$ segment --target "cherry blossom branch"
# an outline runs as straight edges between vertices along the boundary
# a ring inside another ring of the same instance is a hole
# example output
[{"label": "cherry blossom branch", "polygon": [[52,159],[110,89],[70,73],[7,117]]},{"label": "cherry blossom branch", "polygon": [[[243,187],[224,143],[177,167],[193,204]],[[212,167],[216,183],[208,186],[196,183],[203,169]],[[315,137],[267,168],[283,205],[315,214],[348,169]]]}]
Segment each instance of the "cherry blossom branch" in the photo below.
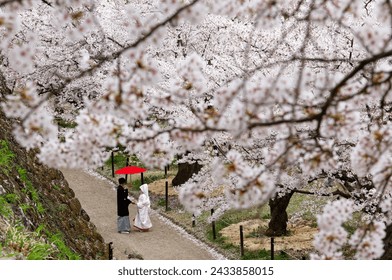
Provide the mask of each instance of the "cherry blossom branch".
[{"label": "cherry blossom branch", "polygon": [[336,190],[330,193],[319,193],[308,191],[295,189],[295,190],[292,191],[295,193],[297,193],[310,195],[323,196],[328,197],[336,195],[339,196],[346,198],[351,198],[351,196],[339,190]]},{"label": "cherry blossom branch", "polygon": [[364,60],[342,79],[331,91],[331,92],[330,96],[329,96],[321,109],[321,111],[317,116],[318,123],[316,128],[317,134],[321,134],[319,132],[321,125],[323,117],[326,113],[333,100],[334,100],[340,89],[352,78],[358,73],[363,70],[366,66],[379,60],[387,57],[392,56],[392,50],[389,51],[381,53],[369,58]]},{"label": "cherry blossom branch", "polygon": [[24,1],[22,0],[5,0],[1,2],[0,3],[0,7],[6,6],[6,5],[14,3],[18,3],[20,4]]},{"label": "cherry blossom branch", "polygon": [[[258,127],[263,127],[274,126],[284,124],[300,123],[304,123],[313,121],[317,120],[317,126],[316,130],[318,135],[321,126],[322,120],[328,109],[331,105],[339,91],[345,84],[368,65],[382,59],[392,56],[392,50],[381,53],[367,59],[363,60],[349,73],[329,92],[331,92],[325,103],[320,107],[321,111],[318,113],[307,117],[296,119],[282,119],[273,121],[265,122],[254,122],[249,124],[247,128],[252,129]],[[320,60],[322,59],[310,59],[310,61]]]}]

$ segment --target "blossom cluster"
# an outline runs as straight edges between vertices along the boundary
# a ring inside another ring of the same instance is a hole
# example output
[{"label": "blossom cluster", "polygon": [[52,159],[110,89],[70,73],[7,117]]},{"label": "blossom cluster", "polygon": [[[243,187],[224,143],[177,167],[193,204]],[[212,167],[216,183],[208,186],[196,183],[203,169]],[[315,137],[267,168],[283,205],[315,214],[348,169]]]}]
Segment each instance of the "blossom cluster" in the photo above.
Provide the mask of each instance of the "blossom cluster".
[{"label": "blossom cluster", "polygon": [[329,203],[324,209],[323,213],[317,217],[319,232],[315,235],[314,244],[315,248],[320,254],[311,256],[315,259],[319,258],[324,259],[338,259],[342,258],[342,253],[341,251],[343,246],[347,241],[348,234],[341,224],[346,221],[347,221],[355,210],[353,201],[349,200],[336,200],[336,201]]},{"label": "blossom cluster", "polygon": [[350,236],[343,225],[346,222],[352,217],[353,212],[359,210],[352,200],[336,200],[326,206],[322,214],[317,217],[318,221],[319,231],[316,235],[314,241],[314,245],[318,253],[312,255],[313,259],[343,259],[343,249],[347,251],[352,250],[355,252],[354,259],[376,259],[382,256],[384,247],[383,240],[385,237],[385,230],[386,226],[385,221],[373,219],[360,227]]}]

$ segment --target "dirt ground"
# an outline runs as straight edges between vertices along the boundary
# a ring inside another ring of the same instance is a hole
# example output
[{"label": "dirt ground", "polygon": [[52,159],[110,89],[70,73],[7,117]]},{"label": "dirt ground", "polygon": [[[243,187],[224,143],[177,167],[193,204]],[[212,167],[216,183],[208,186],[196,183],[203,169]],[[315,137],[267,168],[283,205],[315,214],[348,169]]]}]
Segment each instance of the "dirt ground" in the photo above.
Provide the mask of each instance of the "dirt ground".
[{"label": "dirt ground", "polygon": [[[149,192],[160,195],[165,195],[165,183],[166,179],[161,179],[163,180],[158,180],[148,184],[149,188]],[[171,183],[174,177],[175,176],[170,176],[172,177],[168,177],[168,187],[169,185],[168,191],[168,195],[173,196],[177,196],[177,191],[172,187]]]},{"label": "dirt ground", "polygon": [[[250,220],[228,226],[220,231],[223,236],[231,243],[240,246],[240,225],[243,225],[244,244],[244,248],[248,250],[254,251],[262,249],[270,250],[270,237],[263,235],[268,225],[269,220],[263,220],[258,219],[254,220]],[[274,238],[275,244],[275,250],[294,251],[310,251],[313,247],[313,237],[317,230],[317,229],[311,227],[302,221],[295,224],[289,223],[288,225],[288,229],[290,233],[288,236]]]}]

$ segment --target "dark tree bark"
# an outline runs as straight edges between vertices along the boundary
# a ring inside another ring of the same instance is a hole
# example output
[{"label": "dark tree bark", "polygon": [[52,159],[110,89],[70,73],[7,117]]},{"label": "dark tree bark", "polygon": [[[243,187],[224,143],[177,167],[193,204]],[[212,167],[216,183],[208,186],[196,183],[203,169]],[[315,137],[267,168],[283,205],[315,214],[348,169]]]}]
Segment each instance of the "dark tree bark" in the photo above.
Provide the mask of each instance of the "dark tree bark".
[{"label": "dark tree bark", "polygon": [[172,185],[174,186],[178,186],[185,183],[186,182],[195,174],[196,174],[201,170],[202,166],[196,160],[196,162],[192,164],[186,163],[179,163],[178,166],[178,171],[175,177],[172,181]]},{"label": "dark tree bark", "polygon": [[270,199],[269,203],[271,216],[271,219],[269,223],[268,228],[265,234],[268,236],[282,236],[287,234],[287,228],[288,216],[286,210],[289,204],[291,198],[294,192],[291,192],[282,197],[277,197],[274,199]]},{"label": "dark tree bark", "polygon": [[392,224],[386,227],[386,236],[384,239],[384,253],[381,257],[380,259],[385,260],[392,260]]}]

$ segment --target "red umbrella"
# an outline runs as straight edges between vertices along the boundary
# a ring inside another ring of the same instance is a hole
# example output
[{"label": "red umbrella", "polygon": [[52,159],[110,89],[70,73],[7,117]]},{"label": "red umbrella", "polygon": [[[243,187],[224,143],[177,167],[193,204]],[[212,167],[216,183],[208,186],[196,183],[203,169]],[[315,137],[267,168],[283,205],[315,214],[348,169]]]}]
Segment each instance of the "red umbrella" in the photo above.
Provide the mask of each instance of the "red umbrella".
[{"label": "red umbrella", "polygon": [[146,170],[147,169],[136,166],[126,166],[126,167],[119,169],[116,172],[115,170],[115,174],[133,174],[142,173],[146,171]]},{"label": "red umbrella", "polygon": [[141,184],[144,184],[143,172],[147,171],[147,169],[136,166],[126,166],[126,167],[119,169],[114,173],[117,174],[134,174],[141,173]]}]

